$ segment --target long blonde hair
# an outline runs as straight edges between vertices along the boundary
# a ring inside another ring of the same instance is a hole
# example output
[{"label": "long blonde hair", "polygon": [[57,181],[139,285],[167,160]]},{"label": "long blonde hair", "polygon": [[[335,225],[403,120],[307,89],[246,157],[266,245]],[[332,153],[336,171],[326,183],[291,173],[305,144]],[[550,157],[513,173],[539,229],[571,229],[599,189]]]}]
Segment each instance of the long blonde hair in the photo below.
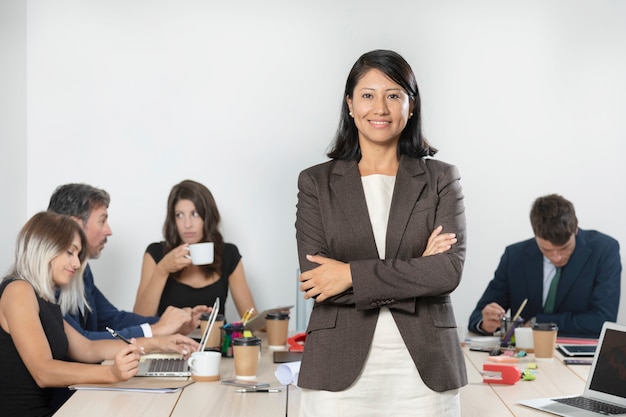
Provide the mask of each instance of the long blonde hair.
[{"label": "long blonde hair", "polygon": [[[85,235],[80,226],[70,217],[50,212],[39,212],[30,218],[23,227],[18,235],[16,246],[14,263],[10,273],[5,279],[14,278],[25,280],[32,285],[37,295],[51,302],[57,302],[63,314],[71,313],[75,314],[79,310],[83,311],[85,307],[89,309],[84,296],[84,286],[82,276],[86,264],[87,254],[87,243]],[[52,279],[51,261],[70,248],[76,233],[80,237],[82,249],[79,254],[79,258],[81,265],[68,285],[57,288]]]}]

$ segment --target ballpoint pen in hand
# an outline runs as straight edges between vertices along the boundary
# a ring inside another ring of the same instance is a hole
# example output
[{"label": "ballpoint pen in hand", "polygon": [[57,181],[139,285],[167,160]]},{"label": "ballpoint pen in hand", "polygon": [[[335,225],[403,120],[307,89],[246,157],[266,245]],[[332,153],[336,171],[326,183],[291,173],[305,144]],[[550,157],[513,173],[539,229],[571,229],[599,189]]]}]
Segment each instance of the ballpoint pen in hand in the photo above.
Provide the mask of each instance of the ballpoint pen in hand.
[{"label": "ballpoint pen in hand", "polygon": [[[114,337],[126,343],[127,344],[131,344],[131,342],[123,336],[117,333],[116,331],[109,327],[106,327],[106,330]],[[140,346],[141,353],[142,355],[145,354],[144,349],[144,348]]]},{"label": "ballpoint pen in hand", "polygon": [[106,327],[106,330],[114,337],[128,344],[131,344],[131,342],[127,339],[121,335],[116,332],[116,331],[109,327]]}]

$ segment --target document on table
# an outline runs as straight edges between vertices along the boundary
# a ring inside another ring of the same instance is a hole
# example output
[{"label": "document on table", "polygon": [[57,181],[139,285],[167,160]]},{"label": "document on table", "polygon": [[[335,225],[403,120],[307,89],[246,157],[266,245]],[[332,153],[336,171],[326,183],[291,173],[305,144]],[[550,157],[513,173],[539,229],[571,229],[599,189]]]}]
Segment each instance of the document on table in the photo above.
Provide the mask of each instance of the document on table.
[{"label": "document on table", "polygon": [[301,363],[301,361],[292,362],[284,363],[278,366],[275,372],[275,376],[281,384],[286,385],[292,384],[296,386],[298,381],[299,374]]},{"label": "document on table", "polygon": [[68,386],[72,390],[92,390],[117,391],[138,392],[161,393],[174,393],[179,391],[186,386],[195,382],[193,380],[185,379],[166,379],[146,377],[135,377],[127,381],[110,384],[81,384]]}]

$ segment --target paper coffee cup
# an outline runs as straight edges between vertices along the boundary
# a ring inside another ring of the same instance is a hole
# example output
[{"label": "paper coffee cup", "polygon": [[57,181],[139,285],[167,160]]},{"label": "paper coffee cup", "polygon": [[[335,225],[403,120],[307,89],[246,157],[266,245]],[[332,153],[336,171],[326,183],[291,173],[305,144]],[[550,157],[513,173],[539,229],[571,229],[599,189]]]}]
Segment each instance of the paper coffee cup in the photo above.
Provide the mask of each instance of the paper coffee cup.
[{"label": "paper coffee cup", "polygon": [[220,380],[219,369],[221,357],[221,353],[212,351],[205,351],[203,352],[193,352],[188,360],[188,364],[192,373],[192,379],[200,382],[216,381]]},{"label": "paper coffee cup", "polygon": [[[225,320],[223,315],[220,314],[216,316],[216,320],[210,333],[208,336],[206,345],[205,349],[213,348],[217,348],[221,347],[221,328],[224,324]],[[209,314],[202,314],[200,322],[200,327],[201,335],[204,335],[205,330],[208,323]]]},{"label": "paper coffee cup", "polygon": [[203,265],[212,264],[214,260],[214,242],[203,242],[189,245],[189,257],[192,261],[192,265]]},{"label": "paper coffee cup", "polygon": [[556,347],[556,341],[558,329],[555,323],[536,323],[533,327],[533,334],[534,356],[537,361],[549,361],[553,360],[554,354]]},{"label": "paper coffee cup", "polygon": [[237,338],[233,340],[233,352],[235,371],[236,379],[253,380],[256,378],[260,356],[261,339],[255,336],[247,337]]},{"label": "paper coffee cup", "polygon": [[289,313],[274,312],[266,314],[266,328],[269,348],[274,350],[283,349],[285,348],[287,342],[289,322]]}]

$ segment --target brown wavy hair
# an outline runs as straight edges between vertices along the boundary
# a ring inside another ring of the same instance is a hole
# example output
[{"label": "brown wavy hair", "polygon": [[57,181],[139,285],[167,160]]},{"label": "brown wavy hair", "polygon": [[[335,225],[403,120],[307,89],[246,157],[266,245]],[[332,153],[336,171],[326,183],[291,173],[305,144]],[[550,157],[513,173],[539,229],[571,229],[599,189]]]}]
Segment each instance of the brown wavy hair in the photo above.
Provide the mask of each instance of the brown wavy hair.
[{"label": "brown wavy hair", "polygon": [[[164,253],[167,253],[183,243],[179,235],[176,225],[176,219],[175,206],[181,200],[190,200],[195,206],[196,210],[204,222],[202,242],[214,242],[214,260],[213,264],[200,266],[208,277],[216,272],[220,275],[221,271],[222,256],[224,251],[224,239],[219,231],[220,215],[214,197],[207,187],[200,183],[192,180],[185,180],[173,186],[170,192],[167,203],[167,212],[165,221],[163,226],[164,246]],[[175,276],[180,275],[179,271],[174,274]]]}]

